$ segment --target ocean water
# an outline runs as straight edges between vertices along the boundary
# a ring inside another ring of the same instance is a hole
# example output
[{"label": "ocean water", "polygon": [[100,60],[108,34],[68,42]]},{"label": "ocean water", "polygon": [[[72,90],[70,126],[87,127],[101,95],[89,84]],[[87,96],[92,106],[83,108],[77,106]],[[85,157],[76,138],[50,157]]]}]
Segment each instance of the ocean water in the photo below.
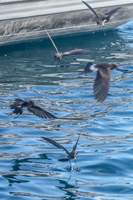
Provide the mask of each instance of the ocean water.
[{"label": "ocean water", "polygon": [[[123,200],[128,200],[133,199],[133,20],[113,31],[107,31],[106,35],[102,32],[56,38],[53,38],[60,52],[67,51],[77,48],[84,48],[90,50],[89,54],[64,57],[60,62],[56,62],[52,65],[54,49],[49,39],[45,39],[19,44],[2,47],[0,47],[0,135],[0,199],[5,200],[33,200],[70,199]],[[119,67],[118,70],[111,71],[111,83],[109,93],[106,99],[103,103],[97,103],[94,98],[93,89],[95,74],[85,76],[81,73],[89,60],[95,63],[110,62],[116,63]],[[37,105],[55,115],[58,119],[42,119],[35,116],[25,110],[23,114],[17,118],[13,115],[8,115],[12,112],[10,106],[16,98],[21,98],[27,100],[34,100]],[[70,151],[75,143],[84,126],[88,126],[80,139],[77,148],[80,152],[77,156],[76,162],[72,160],[71,166],[69,162],[60,162],[57,160],[66,157],[66,152],[41,139],[44,136],[56,140]]]}]

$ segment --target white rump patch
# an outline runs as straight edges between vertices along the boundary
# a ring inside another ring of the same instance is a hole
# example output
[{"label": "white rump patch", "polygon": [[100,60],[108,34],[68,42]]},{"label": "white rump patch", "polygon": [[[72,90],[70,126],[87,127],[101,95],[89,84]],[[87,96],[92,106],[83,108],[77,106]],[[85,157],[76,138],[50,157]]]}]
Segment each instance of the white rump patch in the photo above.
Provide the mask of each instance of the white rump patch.
[{"label": "white rump patch", "polygon": [[94,71],[98,71],[98,68],[95,67],[95,64],[94,64],[90,66],[90,70],[94,72]]}]

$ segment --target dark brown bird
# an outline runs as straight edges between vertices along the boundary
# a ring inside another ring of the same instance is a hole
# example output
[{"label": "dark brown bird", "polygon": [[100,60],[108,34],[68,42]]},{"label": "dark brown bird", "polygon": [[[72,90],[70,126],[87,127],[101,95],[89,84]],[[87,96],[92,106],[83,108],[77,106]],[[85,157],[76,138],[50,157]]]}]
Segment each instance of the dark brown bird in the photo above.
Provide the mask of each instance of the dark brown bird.
[{"label": "dark brown bird", "polygon": [[39,107],[39,106],[34,105],[34,102],[32,101],[25,101],[21,99],[17,98],[11,106],[10,104],[11,109],[14,109],[13,113],[21,115],[19,114],[22,114],[24,106],[25,107],[26,107],[28,111],[33,113],[35,115],[41,118],[46,118],[46,119],[48,118],[53,119],[51,118],[56,118],[55,116]]},{"label": "dark brown bird", "polygon": [[95,14],[97,22],[97,25],[104,26],[104,24],[108,22],[110,19],[110,18],[112,15],[113,14],[118,10],[122,7],[120,7],[116,8],[107,13],[103,14],[105,15],[101,14],[97,14],[93,8],[88,4],[84,1],[81,1]]},{"label": "dark brown bird", "polygon": [[49,34],[47,30],[46,31],[46,32],[54,47],[56,51],[55,55],[54,56],[57,60],[61,60],[63,56],[75,55],[80,54],[88,53],[90,51],[83,49],[78,49],[72,50],[68,52],[60,53],[58,50],[58,49],[55,44],[53,40]]},{"label": "dark brown bird", "polygon": [[110,81],[111,77],[110,74],[110,70],[117,69],[117,65],[112,63],[96,64],[92,64],[94,63],[89,62],[85,68],[84,71],[84,73],[92,73],[97,71],[97,74],[95,79],[93,88],[94,90],[95,98],[98,102],[102,102],[106,99],[109,89],[110,85]]},{"label": "dark brown bird", "polygon": [[66,158],[60,159],[58,160],[63,162],[67,161],[70,161],[72,159],[76,159],[76,155],[80,152],[76,152],[76,148],[80,137],[83,133],[85,131],[86,127],[84,127],[77,140],[74,146],[73,147],[72,151],[70,152],[64,147],[55,141],[51,139],[46,137],[42,137],[43,139],[48,141],[48,142],[61,149],[65,150],[65,152],[66,152],[68,156]]}]

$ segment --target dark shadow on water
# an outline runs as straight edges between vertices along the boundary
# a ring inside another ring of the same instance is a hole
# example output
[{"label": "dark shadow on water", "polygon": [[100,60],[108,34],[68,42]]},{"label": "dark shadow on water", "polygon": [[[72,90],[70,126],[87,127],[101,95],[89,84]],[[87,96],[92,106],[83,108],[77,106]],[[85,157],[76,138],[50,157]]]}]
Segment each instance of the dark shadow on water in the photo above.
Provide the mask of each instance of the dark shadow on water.
[{"label": "dark shadow on water", "polygon": [[9,186],[11,186],[15,183],[20,183],[18,184],[23,183],[27,183],[31,181],[24,180],[17,178],[17,176],[14,172],[14,175],[10,174],[12,175],[8,174],[9,175],[3,175],[4,178],[8,180],[9,184]]},{"label": "dark shadow on water", "polygon": [[59,180],[60,185],[64,185],[61,187],[62,186],[58,187],[60,190],[67,192],[65,194],[67,197],[67,199],[75,199],[76,197],[77,196],[68,190],[75,189],[76,191],[77,186],[75,185],[70,184],[66,181],[62,180]]},{"label": "dark shadow on water", "polygon": [[[85,33],[78,35],[71,35],[56,37],[53,38],[59,49],[59,50],[64,48],[64,49],[69,47],[71,51],[71,48],[77,48],[82,47],[80,48],[85,48],[89,49],[90,47],[90,45],[97,46],[97,42],[99,45],[99,40],[100,40],[103,47],[104,41],[105,39],[107,44],[113,41],[122,40],[118,33],[118,30],[109,30],[111,31],[106,31],[106,36],[105,36],[103,31],[96,32],[92,33]],[[42,49],[53,49],[53,53],[54,51],[54,49],[49,40],[49,38],[45,39],[40,39],[32,41],[20,43],[18,44],[12,44],[0,47],[0,56],[5,54],[12,53],[18,51],[22,51],[29,50],[27,51],[34,50],[34,49],[39,51]],[[46,56],[46,54],[43,55]]]}]

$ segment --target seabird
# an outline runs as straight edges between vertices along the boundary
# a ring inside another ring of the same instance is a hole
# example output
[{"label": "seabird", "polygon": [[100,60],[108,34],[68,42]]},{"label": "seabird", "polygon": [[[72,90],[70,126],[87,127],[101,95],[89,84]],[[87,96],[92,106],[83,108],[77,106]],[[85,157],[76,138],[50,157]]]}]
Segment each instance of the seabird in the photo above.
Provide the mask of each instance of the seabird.
[{"label": "seabird", "polygon": [[94,64],[91,62],[89,62],[85,68],[84,71],[85,75],[86,73],[90,73],[97,72],[97,73],[94,83],[93,87],[95,96],[95,98],[98,102],[102,102],[106,99],[109,89],[110,85],[110,81],[111,77],[110,74],[110,70],[113,70],[118,68],[116,64],[112,63],[95,64]]},{"label": "seabird", "polygon": [[80,54],[88,53],[90,51],[83,49],[77,49],[62,53],[59,52],[58,49],[55,44],[53,40],[46,29],[45,30],[46,32],[54,47],[56,51],[55,56],[54,54],[54,58],[58,59],[56,60],[61,60],[63,56],[75,55]]},{"label": "seabird", "polygon": [[97,25],[104,26],[104,24],[108,22],[110,19],[110,18],[112,15],[113,14],[118,10],[122,7],[118,7],[114,9],[113,9],[107,13],[103,14],[105,15],[101,14],[97,14],[95,10],[88,4],[84,1],[81,1],[95,14],[97,22]]},{"label": "seabird", "polygon": [[76,157],[79,152],[76,152],[76,148],[80,137],[82,135],[86,128],[86,126],[85,126],[79,136],[74,146],[73,147],[72,151],[70,152],[64,147],[57,142],[51,139],[46,137],[42,137],[42,138],[55,146],[61,149],[65,150],[66,154],[67,152],[67,157],[66,158],[58,159],[58,160],[63,162],[68,161],[70,161],[72,159],[76,159]]},{"label": "seabird", "polygon": [[39,106],[34,105],[34,102],[30,100],[31,101],[25,101],[21,99],[17,98],[11,106],[10,104],[11,109],[15,109],[14,110],[12,114],[14,113],[19,115],[22,114],[24,106],[25,107],[26,107],[28,111],[33,113],[35,115],[41,118],[46,118],[46,119],[48,118],[53,119],[51,118],[56,118],[55,116],[39,107]]}]

